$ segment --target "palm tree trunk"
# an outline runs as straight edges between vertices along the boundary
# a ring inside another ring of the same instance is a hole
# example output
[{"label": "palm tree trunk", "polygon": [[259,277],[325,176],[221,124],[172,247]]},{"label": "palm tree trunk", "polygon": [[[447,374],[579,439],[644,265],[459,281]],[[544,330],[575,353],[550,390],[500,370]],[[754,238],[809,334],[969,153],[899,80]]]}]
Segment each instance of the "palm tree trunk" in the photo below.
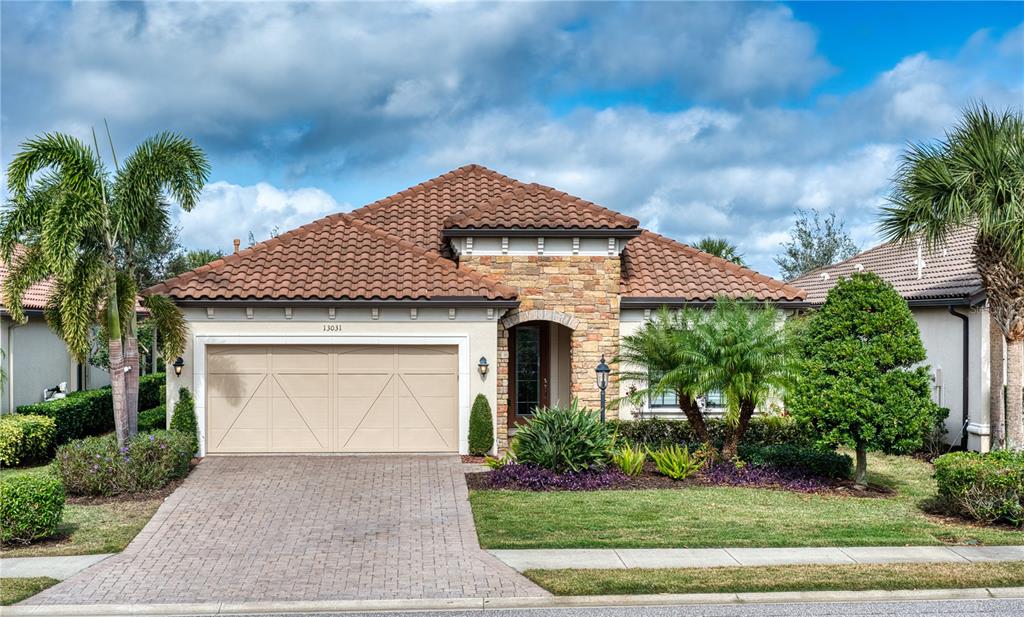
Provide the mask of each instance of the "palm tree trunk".
[{"label": "palm tree trunk", "polygon": [[118,312],[117,291],[116,282],[111,282],[107,303],[107,320],[110,372],[115,433],[119,447],[123,446],[128,436],[128,421],[125,374],[124,368],[125,364],[121,336],[120,318]]},{"label": "palm tree trunk", "polygon": [[1006,411],[1006,440],[1008,448],[1018,451],[1024,451],[1024,338],[1011,341],[1007,341],[1006,396],[1007,400]]},{"label": "palm tree trunk", "polygon": [[138,431],[138,414],[140,371],[139,362],[140,358],[137,334],[137,317],[133,314],[129,319],[125,333],[125,363],[127,370],[125,374],[126,404],[128,423],[128,436],[135,436]]},{"label": "palm tree trunk", "polygon": [[722,454],[724,459],[732,459],[736,457],[738,453],[738,446],[746,432],[755,409],[754,401],[742,401],[740,405],[740,412],[737,424],[733,429],[728,432]]},{"label": "palm tree trunk", "polygon": [[990,321],[989,325],[990,341],[990,404],[989,415],[991,450],[1001,449],[1005,444],[1005,425],[1006,417],[1005,413],[1004,382],[1005,365],[1004,354],[1004,336],[996,324]]},{"label": "palm tree trunk", "polygon": [[703,444],[709,444],[710,440],[706,424],[702,413],[696,400],[681,392],[677,392],[677,399],[680,409],[686,417],[689,424],[698,440]]}]

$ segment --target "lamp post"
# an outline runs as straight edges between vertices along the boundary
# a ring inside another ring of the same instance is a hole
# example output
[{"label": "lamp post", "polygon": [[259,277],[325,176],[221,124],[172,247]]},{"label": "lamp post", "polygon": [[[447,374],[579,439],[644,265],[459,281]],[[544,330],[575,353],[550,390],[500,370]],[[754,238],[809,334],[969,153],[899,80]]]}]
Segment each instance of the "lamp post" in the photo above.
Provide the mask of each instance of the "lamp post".
[{"label": "lamp post", "polygon": [[602,423],[605,422],[606,410],[606,391],[610,369],[606,363],[604,354],[602,354],[600,361],[595,370],[597,377],[598,386],[600,390],[600,418]]}]

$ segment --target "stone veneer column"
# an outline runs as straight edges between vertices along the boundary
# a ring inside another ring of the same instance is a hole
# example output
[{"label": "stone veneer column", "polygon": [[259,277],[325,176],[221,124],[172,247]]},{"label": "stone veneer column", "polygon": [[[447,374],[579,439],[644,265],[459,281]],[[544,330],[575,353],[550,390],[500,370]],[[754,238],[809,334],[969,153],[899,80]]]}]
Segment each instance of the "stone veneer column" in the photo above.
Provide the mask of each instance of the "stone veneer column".
[{"label": "stone veneer column", "polygon": [[[619,351],[619,335],[621,263],[619,256],[492,256],[462,255],[459,267],[470,269],[518,289],[520,304],[518,311],[551,310],[569,315],[578,320],[579,325],[572,333],[570,349],[570,393],[584,406],[598,410],[600,397],[594,370],[603,353],[613,371],[607,392],[610,400],[618,393],[616,372],[618,368],[612,361]],[[497,433],[499,450],[504,450],[508,444],[507,425],[508,409],[509,356],[507,331],[499,324],[498,337]],[[617,411],[609,409],[609,418],[617,417]]]}]

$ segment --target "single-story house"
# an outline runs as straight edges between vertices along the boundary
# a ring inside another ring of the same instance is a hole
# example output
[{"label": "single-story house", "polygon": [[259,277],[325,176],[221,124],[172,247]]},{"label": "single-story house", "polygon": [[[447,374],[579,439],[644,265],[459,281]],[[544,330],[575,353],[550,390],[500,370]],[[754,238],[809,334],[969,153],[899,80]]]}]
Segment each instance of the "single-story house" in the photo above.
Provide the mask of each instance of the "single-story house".
[{"label": "single-story house", "polygon": [[[2,356],[3,369],[7,376],[0,397],[0,413],[13,412],[18,406],[44,401],[44,390],[54,388],[64,381],[69,391],[92,389],[110,385],[109,374],[101,368],[77,362],[69,353],[65,342],[50,330],[44,318],[44,311],[55,284],[50,280],[44,280],[32,286],[26,291],[23,300],[27,321],[22,324],[14,323],[0,300],[0,349]],[[0,259],[0,288],[8,276],[9,266]]]},{"label": "single-story house", "polygon": [[[918,325],[927,354],[926,363],[931,367],[934,401],[950,410],[946,423],[949,444],[977,451],[989,451],[991,434],[989,416],[990,387],[1004,384],[1005,375],[991,375],[993,353],[1006,357],[999,327],[990,322],[985,291],[973,257],[975,229],[964,227],[948,237],[943,245],[931,251],[923,242],[887,243],[872,248],[839,263],[818,269],[792,280],[790,284],[807,291],[802,305],[809,307],[820,306],[838,280],[858,272],[873,272],[890,283],[907,301]],[[996,366],[1005,366],[1005,361],[997,361]]]},{"label": "single-story house", "polygon": [[[167,294],[183,309],[191,329],[179,376],[168,370],[169,410],[183,385],[194,392],[203,453],[318,452],[467,452],[468,418],[473,398],[482,393],[492,405],[498,449],[505,448],[511,431],[539,405],[578,401],[596,410],[600,399],[595,369],[603,357],[610,361],[618,352],[620,337],[635,331],[656,307],[706,304],[723,294],[785,304],[804,300],[799,289],[641,228],[637,220],[549,187],[524,183],[475,164],[452,171],[354,211],[331,215],[151,287],[147,293]],[[613,374],[609,399],[622,394]]]}]

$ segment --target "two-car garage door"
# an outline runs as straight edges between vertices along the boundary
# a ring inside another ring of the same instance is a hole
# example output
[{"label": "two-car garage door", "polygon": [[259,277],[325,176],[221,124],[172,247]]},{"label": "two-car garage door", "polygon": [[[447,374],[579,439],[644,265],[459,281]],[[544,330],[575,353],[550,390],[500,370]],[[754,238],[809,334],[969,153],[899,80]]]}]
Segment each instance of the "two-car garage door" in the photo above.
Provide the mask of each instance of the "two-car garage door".
[{"label": "two-car garage door", "polygon": [[208,346],[206,368],[207,453],[307,452],[458,452],[458,355],[456,347],[434,346],[372,346]]}]

